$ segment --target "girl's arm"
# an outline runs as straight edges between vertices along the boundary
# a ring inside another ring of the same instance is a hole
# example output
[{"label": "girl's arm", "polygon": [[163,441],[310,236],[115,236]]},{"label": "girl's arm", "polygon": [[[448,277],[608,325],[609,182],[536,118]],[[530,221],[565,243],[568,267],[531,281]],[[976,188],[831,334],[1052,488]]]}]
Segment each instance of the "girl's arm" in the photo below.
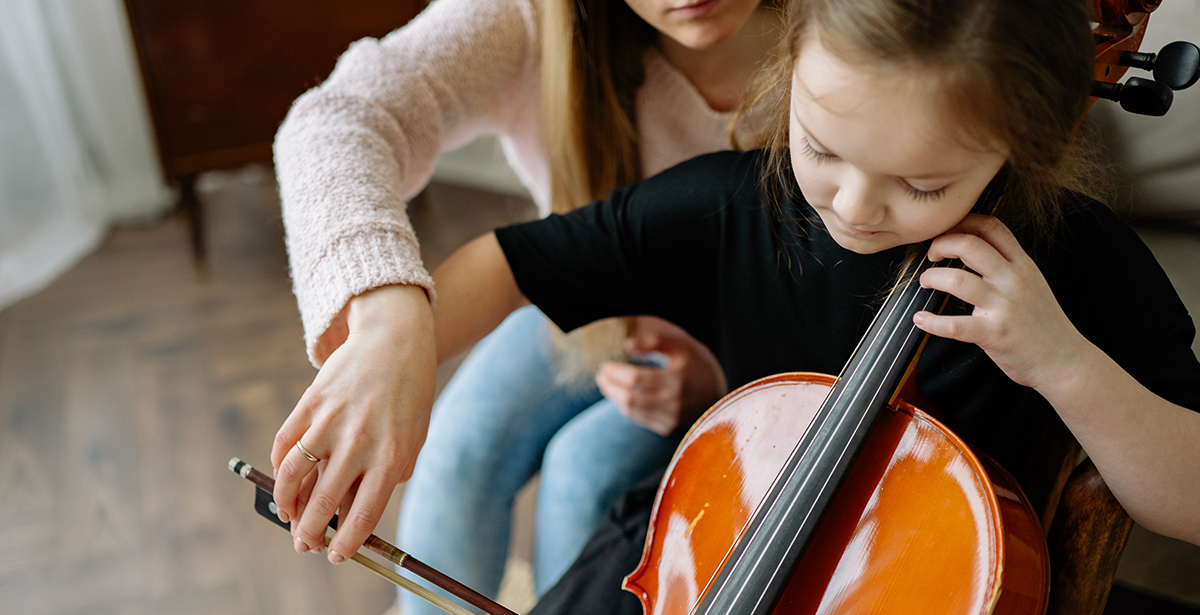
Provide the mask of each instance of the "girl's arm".
[{"label": "girl's arm", "polygon": [[442,362],[468,349],[497,327],[510,313],[530,303],[517,287],[511,268],[493,232],[475,239],[461,248],[435,270],[434,276],[441,299],[434,312],[438,362]]},{"label": "girl's arm", "polygon": [[1135,521],[1154,532],[1200,545],[1200,418],[1200,414],[1171,403],[1149,391],[1099,349],[1089,344],[1080,344],[1077,357],[1066,366],[1069,374],[1058,382],[1049,381],[1036,389],[1051,403],[1094,462],[1111,490]]},{"label": "girl's arm", "polygon": [[1037,390],[1056,410],[1102,474],[1108,486],[1136,522],[1158,533],[1200,545],[1200,414],[1173,404],[1148,390],[1076,329],[1058,304],[1043,275],[1004,225],[994,218],[972,215],[956,228],[932,242],[929,259],[959,258],[974,272],[944,268],[931,269],[922,274],[921,284],[953,294],[975,307],[970,316],[941,316],[922,311],[913,318],[917,326],[931,334],[979,345],[1013,381]]}]

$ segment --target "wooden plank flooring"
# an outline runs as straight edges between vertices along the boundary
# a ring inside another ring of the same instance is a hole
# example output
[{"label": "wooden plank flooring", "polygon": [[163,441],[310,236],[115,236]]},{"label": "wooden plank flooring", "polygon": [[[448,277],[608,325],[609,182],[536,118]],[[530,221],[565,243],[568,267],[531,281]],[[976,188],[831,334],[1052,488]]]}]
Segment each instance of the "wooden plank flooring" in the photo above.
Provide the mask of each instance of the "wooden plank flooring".
[{"label": "wooden plank flooring", "polygon": [[[116,229],[98,250],[42,292],[0,312],[0,545],[0,614],[275,614],[381,613],[394,601],[394,590],[355,564],[332,567],[319,556],[296,556],[286,534],[252,513],[253,486],[225,469],[233,455],[267,468],[272,436],[316,372],[305,359],[299,320],[287,275],[275,189],[266,171],[252,169],[208,177],[211,277],[200,281],[193,275],[184,223],[173,216],[145,227]],[[507,220],[533,215],[530,203],[520,199],[479,201],[478,194],[446,187],[429,191],[437,206],[414,212],[414,221],[430,230],[422,232],[426,263],[435,265],[456,245]],[[390,538],[395,516],[394,505],[380,532]]]},{"label": "wooden plank flooring", "polygon": [[[172,614],[241,615],[380,614],[394,601],[393,589],[352,563],[333,568],[320,556],[296,556],[285,533],[252,513],[252,486],[225,470],[233,455],[266,468],[272,437],[316,372],[304,357],[299,320],[288,279],[275,188],[266,170],[252,169],[209,176],[202,185],[210,223],[211,277],[200,281],[193,275],[184,223],[173,216],[144,227],[116,229],[98,250],[42,292],[0,312],[0,545],[0,614],[41,615]],[[457,245],[496,225],[534,215],[527,200],[437,185],[427,192],[428,204],[412,212],[431,269]],[[1200,602],[1200,549],[1140,533],[1121,568],[1128,582]],[[1196,315],[1200,313],[1200,238],[1166,234],[1153,244]],[[391,538],[396,498],[379,533]]]}]

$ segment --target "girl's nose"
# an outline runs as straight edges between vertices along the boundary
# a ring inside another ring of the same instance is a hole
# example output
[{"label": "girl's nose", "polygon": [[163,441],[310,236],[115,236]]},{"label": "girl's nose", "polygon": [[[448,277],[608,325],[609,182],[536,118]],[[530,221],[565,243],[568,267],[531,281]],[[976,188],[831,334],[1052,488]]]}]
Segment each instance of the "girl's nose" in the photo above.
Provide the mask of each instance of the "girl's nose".
[{"label": "girl's nose", "polygon": [[867,230],[871,230],[883,220],[885,209],[882,203],[877,198],[870,182],[861,177],[857,177],[843,183],[833,200],[833,209],[840,219],[852,226]]}]

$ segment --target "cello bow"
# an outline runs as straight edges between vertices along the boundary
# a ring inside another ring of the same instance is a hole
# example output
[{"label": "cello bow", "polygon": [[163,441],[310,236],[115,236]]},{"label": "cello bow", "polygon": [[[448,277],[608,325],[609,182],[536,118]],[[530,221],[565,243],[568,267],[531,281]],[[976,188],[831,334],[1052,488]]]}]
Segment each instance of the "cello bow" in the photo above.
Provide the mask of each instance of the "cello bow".
[{"label": "cello bow", "polygon": [[[372,533],[364,543],[365,547],[397,566],[407,570],[490,615],[517,615],[510,610],[424,563]],[[451,615],[473,615],[471,612],[422,586],[396,573],[359,553],[355,553],[351,559],[383,578],[415,594]],[[272,494],[274,489],[274,480],[249,464],[235,457],[230,460],[228,466],[231,471],[256,485],[255,511],[261,516],[287,530],[289,526],[278,519]],[[329,523],[330,528],[337,530],[338,518],[335,514]],[[330,539],[326,536],[326,545]]]}]

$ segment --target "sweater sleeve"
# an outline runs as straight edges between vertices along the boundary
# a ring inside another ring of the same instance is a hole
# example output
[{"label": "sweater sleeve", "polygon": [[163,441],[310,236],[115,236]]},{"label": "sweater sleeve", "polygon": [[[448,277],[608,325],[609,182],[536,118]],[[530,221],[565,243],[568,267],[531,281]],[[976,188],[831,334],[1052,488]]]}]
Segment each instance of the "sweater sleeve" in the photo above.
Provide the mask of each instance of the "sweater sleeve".
[{"label": "sweater sleeve", "polygon": [[417,241],[405,211],[406,201],[426,186],[441,151],[463,145],[481,134],[506,132],[530,106],[527,98],[537,91],[539,53],[537,8],[532,0],[438,0],[404,27],[383,38],[357,41],[342,55],[329,79],[296,100],[276,135],[274,153],[293,285],[302,319],[309,358],[317,366],[343,339],[323,339],[352,296],[388,284],[411,284],[423,286],[433,300],[433,281],[421,262]]}]

